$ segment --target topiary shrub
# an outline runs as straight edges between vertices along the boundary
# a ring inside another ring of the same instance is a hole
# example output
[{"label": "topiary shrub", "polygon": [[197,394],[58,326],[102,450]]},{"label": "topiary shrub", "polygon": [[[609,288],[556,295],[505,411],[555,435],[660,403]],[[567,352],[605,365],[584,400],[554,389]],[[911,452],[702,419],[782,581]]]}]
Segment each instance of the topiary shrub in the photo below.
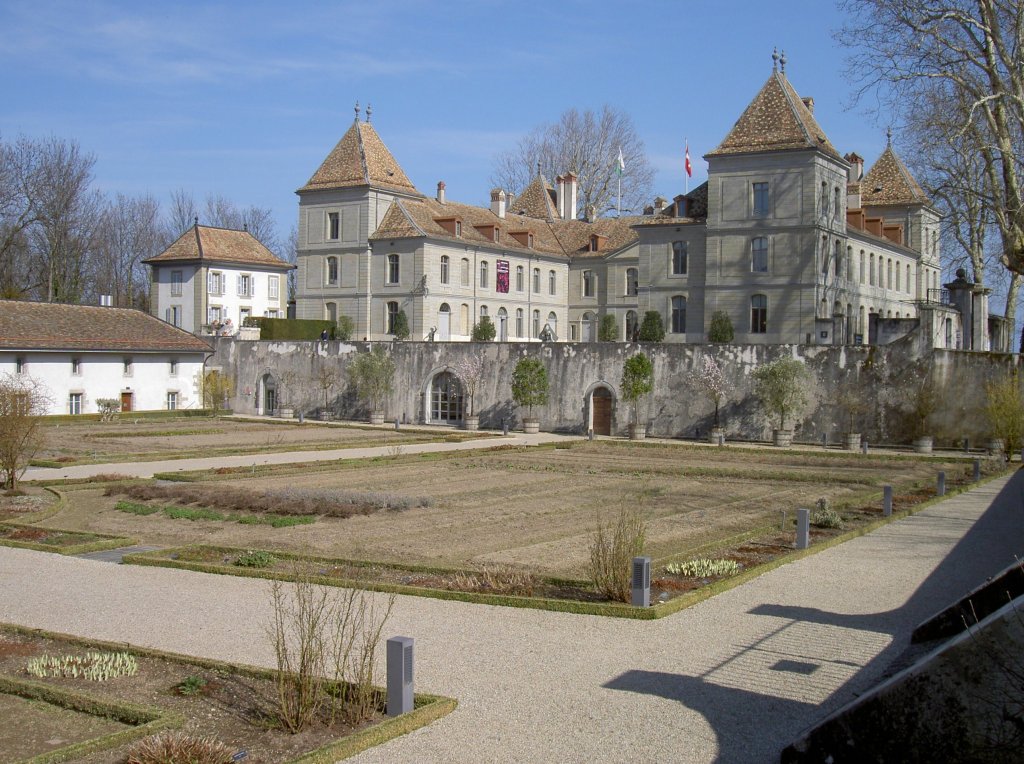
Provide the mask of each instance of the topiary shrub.
[{"label": "topiary shrub", "polygon": [[410,335],[410,330],[407,316],[403,310],[399,310],[395,317],[392,329],[392,333],[396,340],[402,341],[408,339]]},{"label": "topiary shrub", "polygon": [[614,342],[619,340],[619,334],[618,323],[615,316],[611,314],[607,314],[601,317],[598,332],[598,339],[602,342]]},{"label": "topiary shrub", "polygon": [[480,321],[473,326],[472,331],[472,340],[476,342],[489,342],[494,340],[496,336],[496,327],[488,316],[480,316]]},{"label": "topiary shrub", "polygon": [[657,311],[646,311],[642,320],[638,335],[639,341],[648,342],[663,342],[665,335],[665,328],[661,314]]},{"label": "topiary shrub", "polygon": [[733,341],[734,337],[734,329],[730,316],[724,311],[719,310],[712,313],[708,335],[708,341],[714,343],[729,343]]}]

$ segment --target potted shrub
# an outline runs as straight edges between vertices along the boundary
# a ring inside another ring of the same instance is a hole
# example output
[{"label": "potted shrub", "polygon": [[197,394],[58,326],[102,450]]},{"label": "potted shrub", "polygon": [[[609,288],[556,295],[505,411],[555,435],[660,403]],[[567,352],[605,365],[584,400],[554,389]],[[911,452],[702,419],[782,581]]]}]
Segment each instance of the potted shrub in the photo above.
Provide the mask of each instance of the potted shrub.
[{"label": "potted shrub", "polygon": [[278,405],[275,413],[278,417],[290,419],[294,417],[294,405],[293,403],[294,391],[298,378],[298,372],[288,369],[286,369],[275,374],[278,381],[277,390],[277,401]]},{"label": "potted shrub", "polygon": [[377,346],[371,352],[358,354],[349,367],[349,376],[356,389],[357,396],[370,407],[370,424],[383,424],[384,420],[383,406],[386,398],[391,393],[395,369],[395,362],[385,351],[383,347]]},{"label": "potted shrub", "polygon": [[454,369],[463,386],[467,404],[466,410],[463,417],[463,429],[474,431],[479,429],[479,418],[475,413],[474,403],[476,391],[483,376],[485,366],[482,356],[467,356],[456,363]]},{"label": "potted shrub", "polygon": [[856,451],[861,447],[862,434],[859,428],[859,424],[864,416],[870,409],[870,403],[862,392],[858,390],[854,381],[849,380],[840,387],[837,396],[837,403],[842,416],[844,427],[844,446],[846,450]]},{"label": "potted shrub", "polygon": [[532,434],[539,432],[539,420],[533,417],[533,406],[547,404],[549,383],[546,369],[539,359],[527,358],[521,358],[517,363],[512,376],[512,391],[513,399],[518,406],[525,406],[528,412],[523,421],[525,433]]},{"label": "potted shrub", "polygon": [[906,390],[908,396],[904,408],[909,417],[913,449],[916,453],[931,454],[933,447],[933,438],[930,432],[931,417],[939,406],[942,396],[940,387],[933,381],[929,367],[913,371]]},{"label": "potted shrub", "polygon": [[620,384],[623,400],[632,404],[632,421],[629,432],[631,439],[641,440],[646,438],[646,424],[639,421],[639,400],[653,390],[653,364],[650,358],[643,353],[639,353],[627,359],[624,364],[622,379]]},{"label": "potted shrub", "polygon": [[1024,439],[1024,391],[1022,391],[1020,374],[1015,370],[986,384],[984,411],[992,436],[989,442],[989,449],[995,455],[1004,452],[1010,456],[1019,450]]},{"label": "potted shrub", "polygon": [[787,422],[800,414],[809,401],[806,390],[809,379],[809,374],[804,363],[794,358],[784,358],[758,367],[753,373],[754,393],[768,412],[776,418],[778,426],[773,432],[773,441],[776,446],[787,447],[792,444],[793,430],[787,427]]},{"label": "potted shrub", "polygon": [[720,366],[710,355],[704,355],[700,367],[689,374],[690,383],[703,393],[714,404],[714,421],[709,437],[709,442],[713,444],[724,443],[724,428],[721,427],[719,415],[721,402],[730,391],[731,387],[725,378]]},{"label": "potted shrub", "polygon": [[331,410],[329,404],[329,397],[330,393],[337,385],[340,380],[340,375],[339,370],[322,364],[317,370],[313,378],[313,382],[321,391],[323,404],[319,412],[319,419],[323,421],[328,421],[331,417]]}]

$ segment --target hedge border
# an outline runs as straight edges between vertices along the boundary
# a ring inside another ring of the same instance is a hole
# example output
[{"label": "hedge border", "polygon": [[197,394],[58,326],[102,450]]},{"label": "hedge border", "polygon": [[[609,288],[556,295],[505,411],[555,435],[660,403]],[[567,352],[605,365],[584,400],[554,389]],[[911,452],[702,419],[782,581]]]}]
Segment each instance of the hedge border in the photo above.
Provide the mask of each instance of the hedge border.
[{"label": "hedge border", "polygon": [[137,705],[132,703],[112,701],[38,682],[14,678],[8,675],[0,675],[0,692],[95,716],[106,717],[133,727],[72,744],[23,760],[20,764],[54,764],[75,759],[93,753],[111,749],[162,730],[178,728],[184,724],[184,719],[177,714],[157,708]]},{"label": "hedge border", "polygon": [[[25,523],[1,521],[0,528],[25,528],[62,533],[69,533],[87,535],[95,537],[96,541],[86,542],[59,547],[35,542],[6,539],[0,538],[0,546],[28,549],[38,551],[55,553],[70,556],[119,548],[133,545],[138,543],[136,539],[105,534],[43,527],[30,523]],[[38,518],[35,522],[46,518]]]},{"label": "hedge border", "polygon": [[[802,550],[796,549],[730,577],[720,579],[673,599],[644,608],[618,603],[601,603],[455,591],[406,585],[377,583],[321,576],[310,576],[313,582],[324,585],[472,603],[641,620],[655,620],[673,614],[782,566],[867,534],[893,522],[915,514],[939,502],[968,491],[1007,474],[1009,469],[986,477],[976,483],[948,487],[945,495],[932,497],[909,508],[866,523],[860,527],[829,538]],[[241,568],[219,564],[166,559],[166,555],[193,549],[206,549],[224,554],[243,553],[245,549],[202,545],[188,545],[179,547],[129,554],[122,559],[125,564],[170,568],[222,575],[230,575],[270,580],[294,580],[295,576],[286,572]],[[370,567],[387,563],[308,556],[270,549],[272,554],[282,559]],[[413,572],[456,572],[451,569],[433,568],[427,566],[403,565],[399,568]],[[582,582],[574,580],[547,578],[546,582],[578,585]],[[881,498],[881,492],[872,492],[871,498]]]},{"label": "hedge border", "polygon": [[[451,697],[416,692],[414,696],[414,710],[397,717],[391,717],[368,728],[330,742],[291,761],[287,764],[322,764],[350,757],[358,753],[425,726],[457,709],[458,701]],[[272,669],[199,657],[138,646],[123,642],[113,642],[92,639],[0,622],[0,630],[26,635],[58,640],[81,647],[108,650],[127,651],[140,656],[173,661],[192,666],[262,679],[273,679],[276,672]],[[172,714],[167,714],[173,719],[178,719]],[[0,674],[0,679],[8,678]]]}]

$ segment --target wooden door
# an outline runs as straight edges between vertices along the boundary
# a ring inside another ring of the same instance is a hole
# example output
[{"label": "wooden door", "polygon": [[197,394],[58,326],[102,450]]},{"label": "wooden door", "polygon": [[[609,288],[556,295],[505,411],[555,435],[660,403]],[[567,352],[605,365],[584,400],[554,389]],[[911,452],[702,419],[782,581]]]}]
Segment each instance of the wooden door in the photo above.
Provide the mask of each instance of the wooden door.
[{"label": "wooden door", "polygon": [[593,391],[591,398],[592,414],[592,426],[595,435],[611,436],[612,402],[611,392],[606,388],[598,388]]},{"label": "wooden door", "polygon": [[121,392],[121,412],[129,412],[133,410],[132,404],[133,398],[133,393],[129,392]]}]

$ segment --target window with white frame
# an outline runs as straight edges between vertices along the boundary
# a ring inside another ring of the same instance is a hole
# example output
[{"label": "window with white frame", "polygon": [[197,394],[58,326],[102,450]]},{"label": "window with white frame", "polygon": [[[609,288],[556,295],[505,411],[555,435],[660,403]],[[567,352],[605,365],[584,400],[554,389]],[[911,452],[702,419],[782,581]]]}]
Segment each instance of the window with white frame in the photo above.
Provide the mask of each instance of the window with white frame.
[{"label": "window with white frame", "polygon": [[81,364],[80,359],[76,358],[71,358],[71,374],[74,376],[81,376]]},{"label": "window with white frame", "polygon": [[755,273],[767,273],[769,269],[768,266],[768,241],[766,237],[754,237],[751,241],[751,271]]},{"label": "window with white frame", "polygon": [[183,272],[180,270],[173,270],[170,274],[170,293],[172,297],[178,297],[182,296],[183,284]]},{"label": "window with white frame", "polygon": [[268,278],[268,295],[269,299],[279,299],[280,291],[280,277],[277,275],[270,275]]},{"label": "window with white frame", "polygon": [[15,366],[16,374],[25,374],[27,369],[27,363],[24,358],[18,357],[15,361]]},{"label": "window with white frame", "polygon": [[69,394],[68,403],[68,413],[72,415],[77,415],[82,414],[83,393],[79,392],[73,392]]},{"label": "window with white frame", "polygon": [[684,241],[676,241],[672,243],[672,275],[686,275],[688,270],[688,244]]},{"label": "window with white frame", "polygon": [[208,293],[211,295],[220,296],[224,294],[225,290],[225,277],[223,273],[216,271],[211,271],[208,275]]},{"label": "window with white frame", "polygon": [[754,182],[752,185],[753,203],[752,207],[753,215],[758,216],[767,216],[769,213],[769,184],[766,182]]},{"label": "window with white frame", "polygon": [[520,292],[524,292],[524,267],[521,265],[516,267],[516,291]]},{"label": "window with white frame", "polygon": [[686,334],[686,298],[683,296],[673,296],[671,302],[671,321],[672,333],[679,334]]},{"label": "window with white frame", "polygon": [[522,308],[517,308],[515,318],[515,334],[518,338],[524,336],[524,312]]},{"label": "window with white frame", "polygon": [[220,323],[224,317],[224,312],[222,306],[210,306],[208,310],[208,321],[211,325]]},{"label": "window with white frame", "polygon": [[470,284],[470,263],[468,258],[463,258],[461,261],[461,285],[467,288]]},{"label": "window with white frame", "polygon": [[328,256],[326,259],[325,284],[329,286],[336,286],[339,281],[339,273],[340,273],[338,256]]},{"label": "window with white frame", "polygon": [[557,281],[556,272],[553,270],[549,271],[548,285],[549,295],[556,296],[557,288]]},{"label": "window with white frame", "polygon": [[479,288],[488,288],[488,261],[481,261],[479,265]]},{"label": "window with white frame", "polygon": [[241,297],[251,297],[253,294],[253,277],[249,274],[237,274],[237,294]]},{"label": "window with white frame", "polygon": [[400,279],[400,263],[398,254],[391,254],[387,256],[387,284],[398,284]]},{"label": "window with white frame", "polygon": [[440,284],[449,285],[449,267],[450,259],[448,255],[442,255],[440,261]]},{"label": "window with white frame", "polygon": [[170,324],[176,327],[181,327],[181,306],[169,306],[165,311],[165,321]]},{"label": "window with white frame", "polygon": [[172,411],[177,410],[178,406],[178,391],[168,391],[166,397],[166,409]]},{"label": "window with white frame", "polygon": [[340,231],[340,217],[338,212],[328,212],[328,240],[335,240],[339,239]]},{"label": "window with white frame", "polygon": [[767,296],[762,294],[756,294],[751,297],[751,333],[762,334],[767,332],[767,313],[768,307]]},{"label": "window with white frame", "polygon": [[593,271],[589,270],[585,270],[582,274],[582,285],[583,297],[594,297],[596,292],[596,277]]},{"label": "window with white frame", "polygon": [[133,359],[130,357],[125,357],[123,360],[123,376],[127,377],[131,377],[133,374]]}]

